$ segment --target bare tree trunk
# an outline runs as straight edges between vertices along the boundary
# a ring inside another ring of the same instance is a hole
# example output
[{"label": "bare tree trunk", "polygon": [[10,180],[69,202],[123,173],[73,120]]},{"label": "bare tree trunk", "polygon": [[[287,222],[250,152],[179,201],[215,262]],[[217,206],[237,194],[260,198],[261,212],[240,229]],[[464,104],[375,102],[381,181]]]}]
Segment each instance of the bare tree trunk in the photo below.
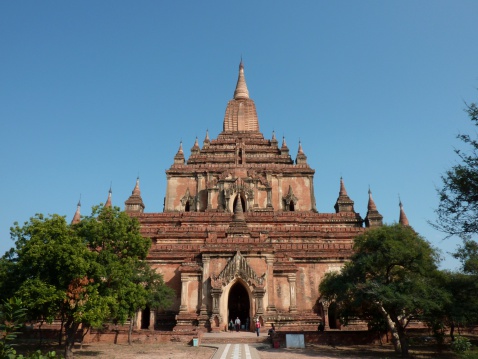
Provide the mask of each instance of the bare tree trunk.
[{"label": "bare tree trunk", "polygon": [[394,346],[395,352],[400,353],[402,352],[402,349],[400,337],[398,333],[396,325],[387,312],[381,305],[378,305],[378,307],[383,316],[384,316],[387,326],[391,333],[392,337],[391,339]]},{"label": "bare tree trunk", "polygon": [[132,339],[131,341],[132,336],[132,332],[134,324],[134,317],[130,318],[129,330],[128,331],[128,345],[132,345]]},{"label": "bare tree trunk", "polygon": [[62,335],[64,324],[64,320],[63,315],[61,319],[61,324],[59,334],[58,343],[59,341],[59,346],[63,345],[62,344]]},{"label": "bare tree trunk", "polygon": [[402,326],[398,325],[396,325],[397,327],[397,331],[399,338],[401,346],[401,353],[402,357],[408,357],[408,343],[406,335],[405,330]]},{"label": "bare tree trunk", "polygon": [[455,341],[454,331],[455,329],[455,325],[454,321],[451,321],[450,326],[450,336],[452,341]]},{"label": "bare tree trunk", "polygon": [[65,340],[65,349],[64,356],[65,354],[65,359],[69,359],[73,358],[73,351],[75,339],[76,334],[80,323],[77,323],[72,320],[68,320],[65,326],[66,339]]}]

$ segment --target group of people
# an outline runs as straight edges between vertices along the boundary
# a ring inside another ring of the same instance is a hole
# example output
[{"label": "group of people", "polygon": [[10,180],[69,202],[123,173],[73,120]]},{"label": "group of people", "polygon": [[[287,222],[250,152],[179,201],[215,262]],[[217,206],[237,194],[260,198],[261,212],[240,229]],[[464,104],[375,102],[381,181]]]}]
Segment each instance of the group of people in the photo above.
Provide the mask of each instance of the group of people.
[{"label": "group of people", "polygon": [[[235,329],[236,333],[237,331],[238,333],[241,328],[241,321],[239,317],[236,317],[235,322],[231,319],[229,323],[229,330],[231,331]],[[261,324],[258,318],[255,323],[255,331],[258,337],[260,333]],[[268,335],[271,336],[275,333],[275,327],[273,323],[271,327],[268,332]],[[249,328],[249,318],[247,318],[245,328]]]}]

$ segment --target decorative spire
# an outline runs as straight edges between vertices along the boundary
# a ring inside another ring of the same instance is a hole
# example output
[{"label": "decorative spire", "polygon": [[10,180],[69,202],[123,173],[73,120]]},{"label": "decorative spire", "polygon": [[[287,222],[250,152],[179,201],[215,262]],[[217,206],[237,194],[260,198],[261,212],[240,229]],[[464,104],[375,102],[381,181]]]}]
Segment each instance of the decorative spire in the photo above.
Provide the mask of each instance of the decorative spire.
[{"label": "decorative spire", "polygon": [[138,175],[135,186],[132,192],[132,194],[125,202],[125,211],[128,212],[136,212],[143,213],[145,206],[142,199],[141,194],[139,182],[139,177]]},{"label": "decorative spire", "polygon": [[241,61],[239,67],[239,73],[237,82],[234,94],[234,99],[249,99],[249,94],[246,83],[244,73],[244,66],[241,58]]},{"label": "decorative spire", "polygon": [[141,195],[140,191],[139,182],[139,177],[138,175],[135,186],[132,192],[132,195],[136,195],[140,196]]},{"label": "decorative spire", "polygon": [[206,130],[206,134],[205,138],[203,142],[203,148],[207,148],[209,146],[210,142],[209,133],[208,135],[208,130]]},{"label": "decorative spire", "polygon": [[185,160],[184,154],[182,146],[182,142],[181,140],[180,145],[178,151],[175,156],[174,159],[174,164],[184,164]]},{"label": "decorative spire", "polygon": [[372,193],[369,187],[369,191],[368,210],[365,220],[365,223],[366,227],[377,227],[382,225],[383,216],[379,213],[372,197]]},{"label": "decorative spire", "polygon": [[252,132],[259,133],[259,126],[256,108],[254,101],[250,99],[244,75],[244,67],[241,59],[241,62],[239,68],[239,73],[233,99],[228,102],[224,118],[223,127],[223,131],[227,133],[242,132]]},{"label": "decorative spire", "polygon": [[282,146],[280,147],[285,148],[287,148],[286,139],[285,141],[285,136],[283,136]]},{"label": "decorative spire", "polygon": [[296,160],[296,164],[307,164],[307,157],[304,152],[302,148],[301,141],[299,140],[298,154],[297,155]]},{"label": "decorative spire", "polygon": [[276,138],[275,131],[273,131],[272,134],[271,145],[275,147],[279,146],[278,145],[278,142]]},{"label": "decorative spire", "polygon": [[340,177],[340,185],[339,196],[346,196],[348,195],[346,189],[344,185],[344,182],[342,177]]},{"label": "decorative spire", "polygon": [[191,149],[191,153],[192,155],[196,155],[200,153],[200,148],[198,142],[198,138],[196,137],[193,147]]},{"label": "decorative spire", "polygon": [[108,193],[108,197],[106,202],[104,206],[106,208],[111,208],[112,206],[112,192],[111,185]]},{"label": "decorative spire", "polygon": [[80,212],[81,206],[81,196],[80,199],[78,202],[76,211],[73,218],[71,222],[71,224],[76,224],[80,222],[81,220],[81,216]]},{"label": "decorative spire", "polygon": [[236,222],[245,222],[245,218],[244,216],[242,204],[240,196],[239,198],[238,196],[234,210],[233,221]]},{"label": "decorative spire", "polygon": [[368,192],[369,196],[368,203],[368,211],[377,211],[377,208],[375,203],[372,197],[372,192],[370,188],[369,188]]},{"label": "decorative spire", "polygon": [[280,152],[281,150],[281,155],[285,155],[288,156],[289,154],[289,150],[286,143],[285,136],[283,136],[282,146],[281,147]]},{"label": "decorative spire", "polygon": [[339,195],[336,202],[334,206],[336,213],[340,213],[349,212],[355,213],[354,208],[354,201],[350,199],[348,195],[345,187],[344,182],[342,177],[340,177],[340,184]]},{"label": "decorative spire", "polygon": [[304,153],[302,147],[300,139],[299,141],[298,154],[303,154]]},{"label": "decorative spire", "polygon": [[400,216],[399,214],[399,224],[403,225],[404,226],[409,226],[409,222],[407,217],[404,211],[402,202],[401,201],[399,197]]}]

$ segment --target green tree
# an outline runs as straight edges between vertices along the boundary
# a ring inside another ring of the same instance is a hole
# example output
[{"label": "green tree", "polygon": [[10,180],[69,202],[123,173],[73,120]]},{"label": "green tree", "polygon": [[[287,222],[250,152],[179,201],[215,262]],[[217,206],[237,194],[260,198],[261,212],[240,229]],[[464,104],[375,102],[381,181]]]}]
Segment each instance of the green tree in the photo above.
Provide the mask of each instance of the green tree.
[{"label": "green tree", "polygon": [[[469,151],[464,151],[456,148],[455,152],[459,158],[459,162],[445,173],[442,177],[442,187],[438,189],[439,201],[438,207],[436,211],[438,218],[436,222],[431,224],[436,228],[444,232],[449,236],[460,236],[464,241],[463,245],[455,255],[462,262],[464,271],[470,273],[478,274],[478,242],[472,238],[478,234],[478,137],[474,138],[466,134],[459,134],[457,137],[466,145],[470,147]],[[478,107],[475,102],[467,105],[465,110],[474,125],[478,127]]]},{"label": "green tree", "polygon": [[15,241],[15,249],[4,256],[0,262],[0,290],[7,294],[19,296],[28,306],[28,315],[31,319],[51,322],[54,318],[61,318],[63,323],[66,336],[65,349],[65,358],[71,358],[75,336],[80,325],[91,326],[98,326],[108,320],[115,320],[122,323],[132,316],[134,310],[145,306],[150,295],[143,273],[148,266],[144,263],[151,242],[140,235],[138,221],[116,208],[94,207],[91,215],[82,219],[79,224],[68,225],[64,217],[56,215],[49,216],[37,215],[20,227],[17,223],[11,230],[12,237]]},{"label": "green tree", "polygon": [[459,328],[467,325],[476,323],[478,320],[478,299],[476,295],[478,292],[478,282],[474,275],[463,273],[447,271],[439,271],[437,278],[439,287],[444,289],[447,293],[447,300],[444,301],[442,307],[438,308],[438,311],[431,313],[427,319],[430,324],[430,327],[442,332],[449,327],[451,340],[455,340],[454,332],[456,328]]},{"label": "green tree", "polygon": [[343,268],[341,272],[328,274],[320,284],[319,290],[324,299],[336,302],[341,316],[345,321],[358,315],[368,320],[382,316],[393,336],[392,340],[397,352],[401,352],[403,356],[408,356],[408,347],[406,329],[411,319],[421,319],[426,317],[428,313],[438,310],[446,299],[446,292],[437,287],[436,274],[437,270],[438,254],[430,245],[410,227],[397,224],[392,226],[385,225],[378,228],[369,230],[355,239],[354,244],[354,254],[351,259]]},{"label": "green tree", "polygon": [[92,215],[83,219],[75,228],[79,234],[86,242],[90,250],[98,254],[97,261],[100,265],[102,283],[101,294],[115,298],[110,307],[112,319],[122,324],[129,319],[130,323],[129,342],[131,337],[134,316],[138,310],[143,309],[147,306],[151,308],[163,308],[170,305],[174,294],[173,290],[165,285],[161,275],[154,271],[145,260],[152,242],[141,236],[139,222],[117,208],[94,207]]}]

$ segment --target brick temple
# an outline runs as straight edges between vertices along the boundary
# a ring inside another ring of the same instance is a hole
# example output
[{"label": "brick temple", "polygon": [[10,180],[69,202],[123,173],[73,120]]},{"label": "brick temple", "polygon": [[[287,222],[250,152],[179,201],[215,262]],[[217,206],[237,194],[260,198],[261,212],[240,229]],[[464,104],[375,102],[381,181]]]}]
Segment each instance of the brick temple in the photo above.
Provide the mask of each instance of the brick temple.
[{"label": "brick temple", "polygon": [[[339,191],[334,213],[318,213],[314,193],[314,170],[309,165],[301,143],[294,160],[284,139],[279,143],[274,134],[269,140],[261,133],[254,101],[250,98],[241,61],[238,78],[233,97],[227,105],[223,122],[223,129],[216,139],[210,139],[207,132],[201,148],[197,138],[186,159],[181,143],[170,168],[166,171],[167,185],[163,213],[145,213],[138,180],[130,197],[125,203],[125,211],[138,218],[143,236],[152,240],[152,246],[147,259],[177,293],[174,304],[167,310],[156,313],[146,310],[139,314],[139,322],[142,328],[162,328],[166,323],[176,331],[204,328],[214,331],[225,330],[230,320],[238,317],[251,328],[257,318],[262,324],[275,323],[276,327],[292,330],[316,330],[320,321],[324,322],[326,329],[335,328],[339,325],[332,306],[321,300],[318,288],[321,280],[327,272],[339,270],[351,255],[353,239],[368,228],[382,225],[382,216],[378,211],[369,190],[368,211],[364,219],[354,209],[354,201],[348,196],[342,177],[338,183]],[[400,223],[409,224],[407,219],[400,203]],[[106,205],[112,205],[110,192]]]}]

